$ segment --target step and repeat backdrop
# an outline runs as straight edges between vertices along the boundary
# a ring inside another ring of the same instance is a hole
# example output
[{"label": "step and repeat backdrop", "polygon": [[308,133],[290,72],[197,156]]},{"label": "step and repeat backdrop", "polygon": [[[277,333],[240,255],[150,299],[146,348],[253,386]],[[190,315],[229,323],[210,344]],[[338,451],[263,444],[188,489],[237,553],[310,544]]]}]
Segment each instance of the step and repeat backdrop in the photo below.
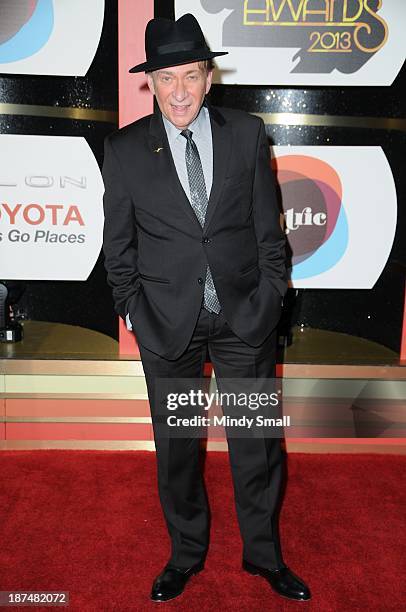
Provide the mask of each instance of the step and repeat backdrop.
[{"label": "step and repeat backdrop", "polygon": [[[104,136],[118,126],[118,9],[132,15],[120,44],[131,66],[138,62],[133,49],[143,47],[143,34],[148,14],[174,18],[190,11],[197,17],[212,48],[230,52],[217,60],[210,100],[214,105],[238,108],[261,116],[266,125],[285,223],[291,283],[280,330],[285,334],[293,326],[331,330],[372,340],[400,354],[405,289],[406,241],[404,160],[406,139],[404,90],[406,85],[406,2],[400,0],[161,0],[129,1],[99,0],[3,0],[0,6],[0,280],[24,283],[25,290],[15,308],[18,317],[82,325],[118,339],[118,322],[106,283],[101,250],[103,221],[101,168]],[[153,108],[142,75],[128,75],[121,60],[122,125]]]}]

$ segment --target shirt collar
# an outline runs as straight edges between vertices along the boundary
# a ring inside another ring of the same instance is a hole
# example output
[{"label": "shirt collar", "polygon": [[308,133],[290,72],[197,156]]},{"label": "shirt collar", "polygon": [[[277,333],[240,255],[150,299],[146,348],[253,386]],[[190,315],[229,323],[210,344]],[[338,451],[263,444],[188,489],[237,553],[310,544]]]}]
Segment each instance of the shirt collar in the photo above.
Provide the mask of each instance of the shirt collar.
[{"label": "shirt collar", "polygon": [[[203,128],[206,117],[205,113],[207,112],[204,106],[202,106],[197,116],[193,121],[188,127],[192,132],[194,136],[200,134],[203,130]],[[174,141],[181,133],[184,130],[180,130],[174,125],[162,114],[163,122],[167,132],[168,138],[170,141]]]}]

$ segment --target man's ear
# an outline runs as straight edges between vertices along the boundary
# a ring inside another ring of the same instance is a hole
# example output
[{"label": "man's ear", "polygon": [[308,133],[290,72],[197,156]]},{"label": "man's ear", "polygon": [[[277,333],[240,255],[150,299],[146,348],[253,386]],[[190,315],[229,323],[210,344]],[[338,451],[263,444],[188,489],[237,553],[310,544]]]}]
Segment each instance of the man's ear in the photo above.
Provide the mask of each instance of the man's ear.
[{"label": "man's ear", "polygon": [[212,84],[213,70],[209,70],[211,71],[208,71],[206,79],[206,89],[205,93],[206,95],[208,94]]},{"label": "man's ear", "polygon": [[155,95],[155,91],[153,79],[151,72],[146,74],[147,78],[147,82],[150,92],[154,95]]}]

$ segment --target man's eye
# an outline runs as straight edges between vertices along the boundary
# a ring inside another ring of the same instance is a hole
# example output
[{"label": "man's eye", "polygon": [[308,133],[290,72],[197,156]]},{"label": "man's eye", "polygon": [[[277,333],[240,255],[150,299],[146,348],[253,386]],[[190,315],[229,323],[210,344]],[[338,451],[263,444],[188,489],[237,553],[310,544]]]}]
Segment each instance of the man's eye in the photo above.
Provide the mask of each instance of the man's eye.
[{"label": "man's eye", "polygon": [[171,77],[166,76],[162,77],[162,81],[167,82],[168,82],[172,79],[169,78]]},{"label": "man's eye", "polygon": [[197,80],[197,76],[195,75],[190,75],[189,78],[189,80],[193,80],[193,81]]}]

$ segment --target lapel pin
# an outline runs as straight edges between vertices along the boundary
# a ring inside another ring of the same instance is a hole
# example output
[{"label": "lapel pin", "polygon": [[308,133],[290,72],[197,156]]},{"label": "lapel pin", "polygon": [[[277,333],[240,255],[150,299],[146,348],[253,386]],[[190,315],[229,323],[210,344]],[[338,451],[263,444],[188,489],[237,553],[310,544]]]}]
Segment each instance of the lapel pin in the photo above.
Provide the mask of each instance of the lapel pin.
[{"label": "lapel pin", "polygon": [[156,149],[153,151],[156,153],[159,153],[162,149],[163,151],[163,147],[160,147]]}]

